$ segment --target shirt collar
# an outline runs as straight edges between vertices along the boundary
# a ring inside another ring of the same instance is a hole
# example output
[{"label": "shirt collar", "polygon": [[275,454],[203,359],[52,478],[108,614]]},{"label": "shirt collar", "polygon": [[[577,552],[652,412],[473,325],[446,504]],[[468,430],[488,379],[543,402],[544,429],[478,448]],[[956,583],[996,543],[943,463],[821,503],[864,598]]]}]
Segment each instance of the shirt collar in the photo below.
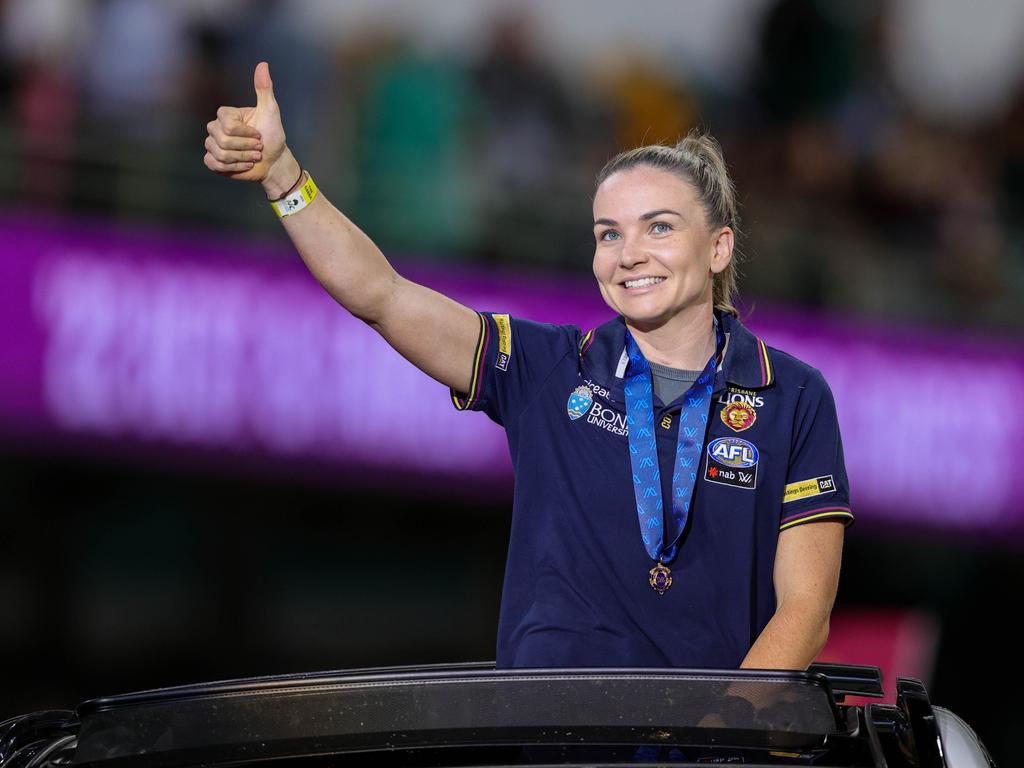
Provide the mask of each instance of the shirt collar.
[{"label": "shirt collar", "polygon": [[721,368],[725,380],[729,383],[745,389],[762,389],[772,385],[775,379],[774,371],[764,342],[749,331],[735,315],[723,313],[719,315],[719,321],[724,323],[724,329],[728,337],[726,352]]},{"label": "shirt collar", "polygon": [[[727,383],[746,389],[762,389],[774,384],[774,371],[763,341],[751,333],[733,314],[717,313],[727,338],[725,355],[716,378],[716,389],[722,389]],[[624,402],[621,364],[626,346],[626,330],[624,319],[619,316],[584,334],[579,345],[580,368],[586,376],[609,391],[609,400]]]}]

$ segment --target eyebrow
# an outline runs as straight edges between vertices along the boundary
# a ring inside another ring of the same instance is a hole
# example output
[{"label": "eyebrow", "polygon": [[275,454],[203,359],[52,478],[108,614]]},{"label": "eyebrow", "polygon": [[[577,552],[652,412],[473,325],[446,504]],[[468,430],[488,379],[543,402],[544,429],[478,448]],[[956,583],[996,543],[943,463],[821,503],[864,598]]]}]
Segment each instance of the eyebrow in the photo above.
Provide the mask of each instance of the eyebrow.
[{"label": "eyebrow", "polygon": [[[681,214],[671,209],[659,209],[642,214],[638,219],[642,221],[648,221],[658,216],[665,214],[674,215],[681,218]],[[594,221],[594,226],[602,225],[613,226],[618,226],[618,222],[611,219],[601,218]]]}]

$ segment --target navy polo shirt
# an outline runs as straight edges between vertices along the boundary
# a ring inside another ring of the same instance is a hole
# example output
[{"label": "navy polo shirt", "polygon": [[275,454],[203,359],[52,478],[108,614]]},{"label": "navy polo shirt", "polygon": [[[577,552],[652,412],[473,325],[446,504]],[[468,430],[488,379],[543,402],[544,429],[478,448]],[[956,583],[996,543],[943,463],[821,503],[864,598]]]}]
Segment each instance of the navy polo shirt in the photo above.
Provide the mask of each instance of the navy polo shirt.
[{"label": "navy polo shirt", "polygon": [[[578,327],[543,324],[483,312],[470,392],[452,395],[457,409],[481,410],[506,429],[515,475],[513,516],[497,638],[498,667],[698,667],[737,668],[776,609],[772,574],[779,531],[818,520],[852,521],[840,436],[831,392],[818,370],[764,344],[731,315],[719,316],[728,342],[717,375],[690,515],[671,566],[673,585],[661,596],[649,584],[652,562],[641,540],[633,488],[623,390],[625,325],[621,316],[584,334]],[[681,399],[667,405],[654,401],[664,499],[669,500]],[[677,530],[674,520],[664,521],[669,537]]]}]

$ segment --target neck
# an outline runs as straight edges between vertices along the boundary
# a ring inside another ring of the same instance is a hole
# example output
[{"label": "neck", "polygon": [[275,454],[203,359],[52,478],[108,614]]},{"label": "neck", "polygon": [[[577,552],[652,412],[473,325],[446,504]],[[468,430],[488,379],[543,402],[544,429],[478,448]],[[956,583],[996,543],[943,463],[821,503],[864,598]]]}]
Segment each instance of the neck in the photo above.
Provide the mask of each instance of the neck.
[{"label": "neck", "polygon": [[709,303],[678,314],[670,320],[660,325],[637,324],[626,318],[626,324],[647,361],[674,368],[686,370],[702,370],[717,347],[713,326],[713,309]]}]

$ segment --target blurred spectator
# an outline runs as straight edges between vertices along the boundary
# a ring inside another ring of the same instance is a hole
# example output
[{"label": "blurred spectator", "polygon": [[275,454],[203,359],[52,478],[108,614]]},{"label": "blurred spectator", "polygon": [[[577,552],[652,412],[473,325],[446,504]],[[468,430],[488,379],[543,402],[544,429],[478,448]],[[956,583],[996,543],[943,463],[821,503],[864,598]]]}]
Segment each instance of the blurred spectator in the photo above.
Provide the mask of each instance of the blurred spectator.
[{"label": "blurred spectator", "polygon": [[939,208],[937,267],[948,298],[956,306],[957,314],[978,313],[989,322],[1002,321],[1003,303],[1008,291],[1006,255],[1007,249],[1006,239],[998,221],[994,178],[982,152],[965,140],[956,154],[945,161],[949,170]]},{"label": "blurred spectator", "polygon": [[998,126],[996,147],[1001,161],[998,171],[1002,208],[1001,212],[1003,224],[1011,230],[1018,245],[1023,245],[1024,235],[1024,76],[1022,76],[1016,95],[1005,117]]},{"label": "blurred spectator", "polygon": [[289,144],[300,158],[308,158],[321,127],[322,107],[328,91],[343,87],[344,83],[328,82],[329,62],[327,52],[318,40],[310,38],[299,26],[298,4],[293,0],[252,0],[226,20],[227,28],[222,32],[230,43],[226,55],[228,66],[225,72],[227,87],[226,104],[250,104],[254,98],[252,79],[256,64],[264,60],[270,63],[275,95],[284,115]]},{"label": "blurred spectator", "polygon": [[[178,127],[175,117],[180,115],[185,83],[181,75],[188,69],[190,47],[186,35],[187,17],[183,5],[155,0],[96,0],[91,39],[88,46],[84,70],[88,113],[91,118],[109,128],[111,138],[128,138],[151,142],[173,138]],[[159,113],[160,120],[151,119]]]},{"label": "blurred spectator", "polygon": [[848,14],[844,4],[825,2],[821,0],[780,0],[767,14],[761,32],[761,58],[758,64],[754,86],[761,106],[770,121],[783,123],[803,117],[827,113],[838,104],[849,90],[853,74],[853,52],[849,26],[842,14]]},{"label": "blurred spectator", "polygon": [[81,0],[9,0],[0,8],[3,49],[14,77],[11,97],[15,130],[23,161],[19,182],[20,190],[39,204],[62,202],[68,191],[70,179],[68,164],[72,156],[73,131],[78,108],[78,94],[74,77],[88,23],[87,8]]},{"label": "blurred spectator", "polygon": [[181,146],[182,130],[191,130],[185,105],[191,49],[187,35],[188,15],[184,5],[153,0],[94,0],[91,29],[82,68],[84,120],[76,137],[76,151],[83,162],[78,166],[73,190],[76,204],[86,209],[116,214],[127,209],[158,216],[166,209],[174,195],[180,164],[175,150]]},{"label": "blurred spectator", "polygon": [[468,143],[470,124],[474,110],[473,91],[466,71],[449,58],[428,55],[399,45],[384,53],[372,69],[356,109],[356,173],[359,189],[354,205],[355,219],[381,246],[416,252],[431,258],[460,257],[473,234],[476,217],[466,171],[470,159]]},{"label": "blurred spectator", "polygon": [[563,254],[564,211],[556,205],[538,205],[539,200],[553,202],[559,199],[559,180],[569,161],[567,154],[571,128],[571,110],[557,73],[538,58],[531,34],[531,23],[525,15],[499,16],[490,32],[488,47],[476,68],[475,75],[484,112],[480,150],[481,190],[488,203],[483,213],[486,218],[481,244],[485,257],[517,261],[528,255],[550,261],[559,259]]},{"label": "blurred spectator", "polygon": [[230,103],[235,84],[228,79],[231,36],[229,19],[209,15],[194,19],[187,30],[190,43],[190,63],[185,91],[188,114],[195,124],[204,124],[209,121],[219,107]]},{"label": "blurred spectator", "polygon": [[687,86],[684,78],[653,63],[635,57],[614,73],[608,86],[618,150],[654,143],[674,143],[699,121],[699,108],[696,96]]},{"label": "blurred spectator", "polygon": [[[737,73],[750,61],[741,46],[753,42],[747,82],[725,85],[725,76],[698,81],[691,50],[655,50],[648,17],[623,30],[624,16],[594,18],[593,61],[577,47],[541,48],[541,39],[560,39],[556,24],[576,23],[576,15],[542,5],[511,12],[499,5],[428,17],[397,4],[381,14],[295,0],[0,0],[0,159],[0,195],[118,216],[274,231],[275,221],[201,168],[197,138],[219,104],[251,104],[253,66],[269,60],[291,145],[340,205],[386,248],[425,258],[465,258],[577,268],[592,250],[588,209],[595,168],[621,147],[673,139],[700,122],[722,137],[742,195],[750,235],[744,294],[777,301],[941,320],[948,323],[1022,326],[1024,315],[1014,309],[1024,295],[1024,63],[1012,44],[1024,12],[1008,0],[976,24],[967,6],[956,4],[957,29],[936,5],[925,1],[837,3],[820,0],[766,0],[762,10],[721,26],[722,46],[733,45]],[[956,35],[978,35],[970,51],[986,53],[962,72],[966,79],[999,72],[954,126],[935,102],[954,63],[935,68],[908,62],[916,51],[933,60]],[[344,38],[321,35],[335,14],[349,22],[363,13],[364,27],[344,26]],[[918,286],[911,297],[897,287],[909,281]]]},{"label": "blurred spectator", "polygon": [[1020,305],[1024,297],[1024,78],[1021,78],[1014,101],[1006,117],[998,128],[997,180],[999,187],[1000,222],[1007,237],[1008,273],[1008,302],[1012,308],[1010,324],[1022,326]]}]

